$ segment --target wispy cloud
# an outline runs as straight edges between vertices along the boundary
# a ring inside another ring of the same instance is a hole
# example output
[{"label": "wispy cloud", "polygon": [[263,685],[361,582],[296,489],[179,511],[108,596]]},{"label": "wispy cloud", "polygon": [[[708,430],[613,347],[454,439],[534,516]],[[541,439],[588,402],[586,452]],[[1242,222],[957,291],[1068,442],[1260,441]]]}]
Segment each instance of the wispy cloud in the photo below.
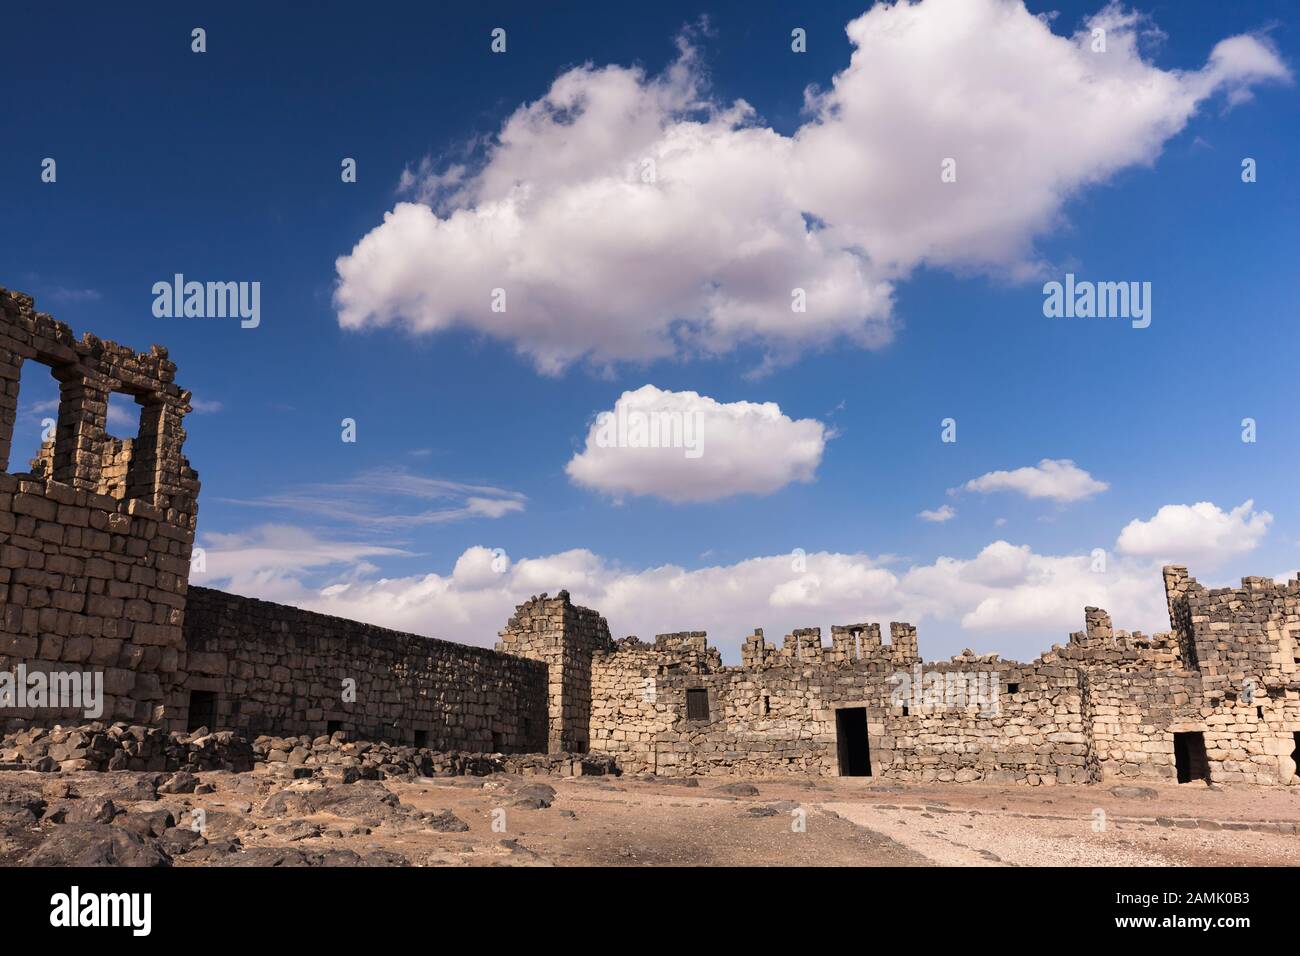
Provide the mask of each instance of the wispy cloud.
[{"label": "wispy cloud", "polygon": [[81,289],[58,287],[48,293],[50,298],[60,304],[74,304],[100,301],[103,295],[96,289]]},{"label": "wispy cloud", "polygon": [[[469,484],[421,476],[400,470],[367,471],[342,482],[309,484],[299,489],[252,499],[221,499],[227,503],[325,517],[330,520],[373,529],[390,529],[439,524],[476,517],[497,518],[524,510],[526,497],[520,493],[491,486]],[[437,507],[412,507],[411,503],[437,503]]]}]

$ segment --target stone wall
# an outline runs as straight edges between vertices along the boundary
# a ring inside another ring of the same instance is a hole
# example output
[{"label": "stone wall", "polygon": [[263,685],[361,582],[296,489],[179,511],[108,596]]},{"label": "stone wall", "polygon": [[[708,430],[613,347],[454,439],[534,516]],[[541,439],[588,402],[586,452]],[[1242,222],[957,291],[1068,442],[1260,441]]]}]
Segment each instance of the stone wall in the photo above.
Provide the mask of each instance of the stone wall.
[{"label": "stone wall", "polygon": [[547,749],[551,752],[583,753],[589,749],[590,738],[589,729],[593,702],[592,673],[592,656],[612,646],[609,630],[604,618],[593,610],[572,604],[568,591],[560,591],[554,599],[542,594],[520,605],[499,635],[498,651],[544,662],[548,670],[548,720]]},{"label": "stone wall", "polygon": [[[1151,636],[1114,630],[1104,610],[1086,607],[1084,629],[1027,664],[966,652],[947,662],[923,663],[914,626],[893,622],[886,641],[875,623],[836,625],[825,647],[819,628],[795,629],[777,648],[758,630],[744,641],[741,667],[725,667],[702,631],[614,642],[599,612],[574,605],[565,591],[524,602],[501,631],[497,651],[460,646],[203,589],[186,589],[200,482],[182,453],[190,395],[174,383],[175,367],[160,346],[144,354],[70,329],[35,309],[31,297],[0,289],[0,671],[100,677],[105,697],[99,717],[185,731],[199,720],[256,735],[317,735],[335,732],[445,750],[582,752],[591,749],[616,756],[625,769],[671,774],[863,772],[916,781],[983,780],[1046,784],[1127,778],[1170,779],[1189,767],[1213,781],[1294,785],[1300,744],[1300,583],[1247,577],[1240,588],[1206,589],[1176,565],[1163,569],[1172,630]],[[59,383],[60,402],[53,436],[26,470],[10,461],[23,367],[44,366]],[[0,688],[0,725],[82,721],[81,708],[17,709]],[[115,439],[107,430],[108,398],[125,393],[141,406],[139,434]]]},{"label": "stone wall", "polygon": [[[215,693],[216,727],[241,730],[251,739],[259,734],[316,736],[344,730],[351,739],[381,740],[434,749],[494,753],[534,752],[546,749],[547,669],[535,661],[478,648],[413,635],[199,587],[191,587],[186,620],[186,692]],[[352,680],[355,694],[344,694]]]},{"label": "stone wall", "polygon": [[[31,296],[0,289],[0,670],[12,671],[22,664],[28,672],[101,674],[105,696],[103,718],[151,723],[166,728],[185,724],[185,699],[175,679],[184,647],[182,630],[199,481],[181,452],[190,396],[173,382],[175,367],[159,346],[142,355],[89,334],[76,340],[70,328],[35,310]],[[44,365],[59,383],[60,399],[53,441],[34,472],[9,465],[22,369]],[[141,429],[127,451],[106,432],[108,395],[125,392],[141,405]],[[0,723],[17,726],[31,720],[83,720],[86,714],[75,708],[35,710],[7,706],[0,710]]]},{"label": "stone wall", "polygon": [[[663,636],[653,645],[625,639],[593,657],[592,749],[615,755],[624,769],[669,774],[809,772],[830,775],[845,773],[843,711],[863,711],[871,775],[918,782],[979,780],[1043,785],[1125,779],[1176,780],[1175,735],[1193,735],[1203,742],[1210,781],[1294,785],[1300,738],[1300,687],[1297,683],[1300,580],[1284,585],[1249,577],[1240,589],[1206,590],[1175,566],[1166,570],[1173,631],[1150,636],[1114,630],[1104,610],[1085,608],[1085,629],[1028,664],[967,651],[947,662],[922,663],[911,625],[890,624],[891,641],[882,642],[877,624],[833,626],[831,647],[822,646],[819,629],[797,629],[776,649],[758,631],[744,642],[741,667],[723,667],[702,633]],[[687,698],[695,690],[708,716],[691,719]],[[967,702],[963,689],[981,689],[979,705]]]}]

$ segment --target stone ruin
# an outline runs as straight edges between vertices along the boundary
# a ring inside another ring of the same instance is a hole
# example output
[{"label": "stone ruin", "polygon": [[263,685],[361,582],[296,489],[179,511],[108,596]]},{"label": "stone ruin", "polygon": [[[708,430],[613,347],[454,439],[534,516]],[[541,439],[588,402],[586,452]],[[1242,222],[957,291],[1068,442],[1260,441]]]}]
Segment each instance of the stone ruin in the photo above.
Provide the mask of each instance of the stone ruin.
[{"label": "stone ruin", "polygon": [[[1114,629],[1104,610],[1085,608],[1085,628],[1028,664],[967,652],[943,663],[921,661],[916,628],[904,623],[835,625],[827,648],[818,628],[797,629],[776,647],[758,630],[744,641],[741,666],[726,666],[701,631],[615,641],[598,612],[572,604],[567,592],[535,597],[516,608],[494,651],[416,636],[188,584],[200,480],[182,453],[190,394],[174,383],[175,367],[160,346],[143,355],[87,334],[79,340],[23,294],[0,289],[0,671],[103,676],[104,707],[99,731],[39,730],[86,720],[77,708],[22,708],[0,700],[0,722],[14,753],[50,769],[110,769],[150,762],[200,767],[230,750],[245,759],[351,766],[352,741],[373,741],[372,759],[447,772],[484,762],[479,757],[429,758],[428,753],[491,755],[550,766],[568,753],[628,772],[859,775],[910,781],[987,781],[1045,785],[1139,779],[1296,785],[1300,726],[1300,582],[1245,578],[1240,588],[1206,589],[1179,567],[1164,568],[1171,630],[1150,636]],[[9,461],[23,364],[46,365],[60,385],[55,435],[25,472]],[[106,432],[108,396],[129,394],[141,408],[139,435],[120,441]],[[197,742],[183,735],[201,728],[221,735]]]}]

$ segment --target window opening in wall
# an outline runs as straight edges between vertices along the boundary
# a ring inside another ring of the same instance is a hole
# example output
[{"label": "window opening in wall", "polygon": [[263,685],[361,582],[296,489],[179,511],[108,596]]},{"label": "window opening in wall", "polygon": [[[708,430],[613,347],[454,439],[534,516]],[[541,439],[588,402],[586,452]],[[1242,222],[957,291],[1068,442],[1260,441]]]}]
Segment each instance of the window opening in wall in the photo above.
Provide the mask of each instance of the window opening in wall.
[{"label": "window opening in wall", "polygon": [[217,693],[209,691],[193,690],[189,696],[187,731],[192,732],[205,727],[211,731],[216,729],[217,709]]},{"label": "window opening in wall", "polygon": [[1020,686],[1018,682],[1009,682],[1007,686],[1007,694],[1015,694],[1019,692]]},{"label": "window opening in wall", "polygon": [[762,694],[762,714],[765,716],[770,715],[770,696],[767,694]]},{"label": "window opening in wall", "polygon": [[1300,731],[1293,733],[1293,740],[1295,747],[1291,755],[1291,757],[1297,768],[1297,776],[1300,777]]},{"label": "window opening in wall", "polygon": [[1263,720],[1264,718],[1263,706],[1259,706],[1256,708],[1257,712],[1257,719]]},{"label": "window opening in wall", "polygon": [[1195,780],[1209,781],[1209,768],[1203,732],[1174,732],[1176,776],[1178,783],[1186,783]]},{"label": "window opening in wall", "polygon": [[905,704],[902,707],[902,716],[906,717],[910,716],[910,712],[909,705]]},{"label": "window opening in wall", "polygon": [[118,440],[134,440],[139,433],[141,407],[133,396],[122,392],[111,392],[108,397],[105,430],[108,435]]},{"label": "window opening in wall", "polygon": [[686,715],[688,720],[707,720],[709,716],[707,689],[687,689],[686,694]]},{"label": "window opening in wall", "polygon": [[54,432],[53,423],[57,422],[60,397],[60,388],[51,368],[35,360],[22,361],[20,369],[17,415],[13,427],[10,453],[7,469],[10,474],[32,474],[48,478],[52,470],[53,442]]},{"label": "window opening in wall", "polygon": [[107,412],[105,425],[106,441],[103,449],[101,467],[101,492],[119,499],[125,498],[130,466],[140,429],[140,406],[131,395],[119,392],[111,392],[108,397]]}]

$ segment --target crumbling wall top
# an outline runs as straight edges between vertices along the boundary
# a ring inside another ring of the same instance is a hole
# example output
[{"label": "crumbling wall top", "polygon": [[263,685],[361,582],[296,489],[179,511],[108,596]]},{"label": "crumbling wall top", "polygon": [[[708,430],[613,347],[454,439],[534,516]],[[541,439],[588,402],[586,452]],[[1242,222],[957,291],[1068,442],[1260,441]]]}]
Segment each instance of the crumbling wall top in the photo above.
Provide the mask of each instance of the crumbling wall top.
[{"label": "crumbling wall top", "polygon": [[[32,296],[0,287],[0,470],[41,482],[66,485],[74,489],[119,499],[121,511],[137,500],[159,510],[166,522],[192,530],[197,506],[198,476],[182,453],[185,436],[182,419],[191,409],[191,394],[174,383],[176,369],[165,348],[155,345],[147,352],[139,352],[88,333],[77,339],[69,326],[36,309]],[[46,366],[60,385],[59,407],[53,437],[31,473],[14,468],[10,461],[23,365],[30,362]],[[141,406],[139,434],[128,443],[116,441],[107,431],[108,398],[111,393],[127,394]],[[104,474],[106,461],[125,468],[124,480],[112,481]]]}]

